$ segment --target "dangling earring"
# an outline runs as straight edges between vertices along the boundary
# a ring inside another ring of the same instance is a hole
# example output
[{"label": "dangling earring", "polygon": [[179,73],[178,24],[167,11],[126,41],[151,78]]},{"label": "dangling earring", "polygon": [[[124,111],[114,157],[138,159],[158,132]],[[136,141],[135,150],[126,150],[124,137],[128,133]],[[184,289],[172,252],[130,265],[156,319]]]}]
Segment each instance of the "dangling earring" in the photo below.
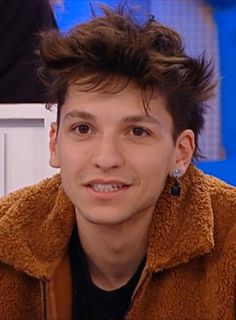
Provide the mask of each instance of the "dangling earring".
[{"label": "dangling earring", "polygon": [[174,183],[171,187],[171,195],[174,196],[180,196],[181,190],[181,189],[178,179],[181,175],[181,170],[178,168],[174,168],[176,169],[173,169],[172,173],[172,177],[174,177],[175,178]]}]

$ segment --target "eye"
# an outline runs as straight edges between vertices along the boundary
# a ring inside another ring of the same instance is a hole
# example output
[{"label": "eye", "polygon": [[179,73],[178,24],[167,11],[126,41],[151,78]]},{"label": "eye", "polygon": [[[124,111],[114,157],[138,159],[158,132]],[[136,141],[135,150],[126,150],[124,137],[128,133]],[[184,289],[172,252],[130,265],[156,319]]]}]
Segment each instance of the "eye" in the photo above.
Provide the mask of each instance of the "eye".
[{"label": "eye", "polygon": [[144,128],[140,127],[133,127],[131,130],[131,134],[135,136],[141,136],[148,135],[147,129],[146,131]]},{"label": "eye", "polygon": [[90,125],[84,124],[81,124],[77,125],[72,129],[76,131],[76,133],[82,134],[86,134],[90,132],[91,130],[89,126]]}]

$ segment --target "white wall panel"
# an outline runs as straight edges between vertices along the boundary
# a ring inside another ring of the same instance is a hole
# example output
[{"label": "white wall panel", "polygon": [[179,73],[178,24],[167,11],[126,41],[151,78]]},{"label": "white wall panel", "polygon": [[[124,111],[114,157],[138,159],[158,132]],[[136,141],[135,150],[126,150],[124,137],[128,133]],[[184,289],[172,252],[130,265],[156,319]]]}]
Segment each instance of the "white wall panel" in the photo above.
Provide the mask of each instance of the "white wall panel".
[{"label": "white wall panel", "polygon": [[5,157],[6,159],[5,148],[6,136],[3,131],[2,133],[0,130],[0,196],[6,194],[6,181],[5,172],[6,174],[5,168],[6,164]]},{"label": "white wall panel", "polygon": [[55,118],[55,111],[51,113],[45,109],[44,105],[23,105],[0,105],[0,195],[4,195],[19,188],[36,183],[45,178],[55,173],[55,169],[49,168],[48,134],[50,124]]}]

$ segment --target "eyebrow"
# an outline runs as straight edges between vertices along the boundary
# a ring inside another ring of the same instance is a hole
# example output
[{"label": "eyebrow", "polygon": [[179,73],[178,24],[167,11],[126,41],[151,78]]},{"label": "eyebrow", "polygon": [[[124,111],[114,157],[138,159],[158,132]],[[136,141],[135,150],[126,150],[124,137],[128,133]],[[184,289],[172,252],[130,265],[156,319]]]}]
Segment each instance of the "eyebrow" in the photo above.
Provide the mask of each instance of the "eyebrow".
[{"label": "eyebrow", "polygon": [[[160,126],[161,126],[161,122],[157,119],[151,116],[143,115],[130,115],[132,116],[128,116],[122,119],[123,122],[127,123],[142,122],[158,124]],[[86,120],[95,121],[96,121],[96,117],[92,114],[84,111],[78,110],[73,110],[69,112],[64,116],[64,118],[65,120],[71,118],[81,118]]]},{"label": "eyebrow", "polygon": [[158,124],[160,126],[161,126],[161,122],[157,119],[151,116],[137,115],[134,115],[126,117],[122,120],[125,122],[144,122]]},{"label": "eyebrow", "polygon": [[96,119],[97,118],[93,115],[87,112],[78,110],[73,110],[69,112],[64,116],[64,118],[65,120],[69,118],[81,118],[86,120],[95,121]]}]

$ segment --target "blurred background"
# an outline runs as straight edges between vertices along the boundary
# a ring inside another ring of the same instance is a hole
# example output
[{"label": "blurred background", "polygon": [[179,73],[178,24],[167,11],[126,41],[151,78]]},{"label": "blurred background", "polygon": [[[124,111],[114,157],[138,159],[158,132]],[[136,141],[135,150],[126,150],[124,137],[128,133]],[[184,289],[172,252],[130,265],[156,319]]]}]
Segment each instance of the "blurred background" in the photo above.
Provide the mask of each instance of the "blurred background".
[{"label": "blurred background", "polygon": [[[0,60],[0,195],[4,195],[22,186],[34,183],[55,172],[48,166],[48,131],[51,121],[55,119],[55,110],[51,113],[45,110],[45,89],[39,81],[36,70],[39,62],[36,53],[38,46],[38,31],[57,28],[63,32],[67,30],[75,24],[90,19],[90,2],[94,4],[103,3],[113,7],[117,6],[118,0],[22,0],[0,0],[0,39],[1,43]],[[208,103],[209,107],[206,116],[205,128],[200,136],[200,146],[204,159],[195,164],[206,173],[214,175],[231,184],[236,186],[236,44],[236,0],[128,0],[129,5],[135,9],[137,18],[141,20],[152,14],[161,22],[173,28],[182,35],[183,42],[188,53],[193,56],[199,56],[204,52],[208,59],[214,60],[215,68],[215,76],[218,82],[214,97]]]}]

